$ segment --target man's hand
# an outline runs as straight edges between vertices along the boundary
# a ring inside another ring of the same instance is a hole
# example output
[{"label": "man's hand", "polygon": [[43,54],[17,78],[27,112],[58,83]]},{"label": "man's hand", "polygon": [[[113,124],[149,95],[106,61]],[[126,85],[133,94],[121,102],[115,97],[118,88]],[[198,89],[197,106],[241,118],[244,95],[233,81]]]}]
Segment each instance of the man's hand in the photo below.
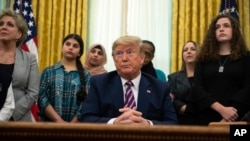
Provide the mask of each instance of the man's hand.
[{"label": "man's hand", "polygon": [[114,122],[114,124],[132,125],[150,125],[148,121],[149,120],[147,120],[142,117],[142,113],[138,111],[136,111],[136,108],[131,109],[129,108],[122,108],[118,110],[122,113],[119,117],[118,116]]}]

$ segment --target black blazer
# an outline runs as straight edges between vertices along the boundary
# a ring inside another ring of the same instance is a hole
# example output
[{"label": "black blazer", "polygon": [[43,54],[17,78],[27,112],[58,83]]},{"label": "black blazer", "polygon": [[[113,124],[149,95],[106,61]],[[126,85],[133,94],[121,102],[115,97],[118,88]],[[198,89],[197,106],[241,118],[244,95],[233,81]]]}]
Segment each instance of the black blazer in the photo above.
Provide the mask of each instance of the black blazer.
[{"label": "black blazer", "polygon": [[[168,75],[168,82],[170,89],[170,93],[172,93],[175,97],[174,101],[173,102],[176,110],[178,114],[178,119],[180,124],[195,124],[195,119],[194,114],[195,110],[193,104],[193,99],[191,98],[192,88],[193,90],[192,85],[187,77],[185,72],[183,71],[179,71]],[[183,105],[185,105],[186,103],[186,106],[185,115],[179,113],[180,110]]]}]

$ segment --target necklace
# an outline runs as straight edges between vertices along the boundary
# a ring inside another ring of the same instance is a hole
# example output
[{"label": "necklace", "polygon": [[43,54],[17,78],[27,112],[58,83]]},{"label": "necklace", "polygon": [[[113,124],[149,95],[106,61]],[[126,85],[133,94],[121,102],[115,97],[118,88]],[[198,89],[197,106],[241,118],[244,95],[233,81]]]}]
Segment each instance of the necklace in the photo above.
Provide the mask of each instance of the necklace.
[{"label": "necklace", "polygon": [[219,59],[219,64],[220,64],[218,72],[221,73],[224,71],[224,66],[228,59],[229,59],[229,55],[224,61],[221,65],[221,61],[220,60],[222,59]]}]

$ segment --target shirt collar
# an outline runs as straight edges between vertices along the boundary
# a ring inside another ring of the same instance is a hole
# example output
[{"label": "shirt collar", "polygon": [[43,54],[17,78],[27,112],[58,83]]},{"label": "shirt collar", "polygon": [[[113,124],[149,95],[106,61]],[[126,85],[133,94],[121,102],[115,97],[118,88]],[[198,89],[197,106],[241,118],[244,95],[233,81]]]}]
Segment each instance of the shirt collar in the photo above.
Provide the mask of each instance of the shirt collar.
[{"label": "shirt collar", "polygon": [[56,69],[60,68],[64,68],[61,62],[62,61],[60,61],[56,63],[55,66]]},{"label": "shirt collar", "polygon": [[[133,84],[135,89],[138,90],[139,90],[139,84],[141,77],[141,71],[138,76],[135,78],[131,80]],[[125,78],[121,77],[122,85],[125,86],[125,83],[129,80],[123,79]]]}]

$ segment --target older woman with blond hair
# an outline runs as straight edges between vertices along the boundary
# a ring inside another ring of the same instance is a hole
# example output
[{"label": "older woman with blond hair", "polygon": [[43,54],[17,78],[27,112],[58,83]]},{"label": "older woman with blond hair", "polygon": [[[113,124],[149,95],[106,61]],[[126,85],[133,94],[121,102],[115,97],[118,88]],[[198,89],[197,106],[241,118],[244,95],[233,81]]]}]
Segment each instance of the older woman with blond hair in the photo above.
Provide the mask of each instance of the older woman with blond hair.
[{"label": "older woman with blond hair", "polygon": [[12,9],[3,9],[0,14],[0,70],[5,72],[12,77],[12,86],[14,97],[15,104],[15,108],[11,118],[11,120],[18,121],[34,121],[33,116],[30,110],[32,106],[36,101],[38,97],[39,86],[40,78],[36,56],[33,54],[25,51],[20,48],[22,44],[28,36],[27,31],[28,33],[28,25],[20,14],[15,13]]}]

